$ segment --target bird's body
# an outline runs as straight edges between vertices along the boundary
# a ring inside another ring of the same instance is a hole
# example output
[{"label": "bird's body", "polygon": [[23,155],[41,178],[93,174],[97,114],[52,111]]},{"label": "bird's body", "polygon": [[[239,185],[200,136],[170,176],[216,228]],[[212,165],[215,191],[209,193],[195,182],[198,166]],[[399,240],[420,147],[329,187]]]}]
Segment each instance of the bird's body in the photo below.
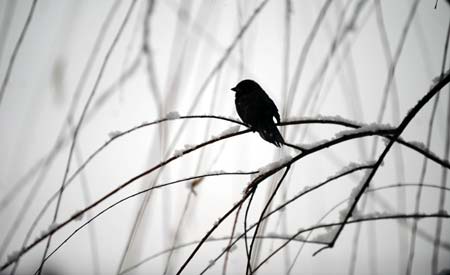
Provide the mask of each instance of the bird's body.
[{"label": "bird's body", "polygon": [[235,97],[235,103],[237,112],[243,122],[247,124],[260,134],[263,139],[279,147],[284,143],[284,141],[274,122],[274,118],[280,123],[280,118],[277,107],[274,103],[261,87],[254,80],[243,80],[235,87],[231,89],[236,92]]}]

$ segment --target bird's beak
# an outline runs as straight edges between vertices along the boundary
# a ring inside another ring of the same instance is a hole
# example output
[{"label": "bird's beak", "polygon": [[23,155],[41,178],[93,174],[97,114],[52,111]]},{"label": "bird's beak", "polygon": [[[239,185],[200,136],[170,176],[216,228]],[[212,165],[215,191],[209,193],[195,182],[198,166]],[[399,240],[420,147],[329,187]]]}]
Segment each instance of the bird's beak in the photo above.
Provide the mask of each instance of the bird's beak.
[{"label": "bird's beak", "polygon": [[235,87],[234,87],[229,90],[231,90],[237,92],[237,88]]}]

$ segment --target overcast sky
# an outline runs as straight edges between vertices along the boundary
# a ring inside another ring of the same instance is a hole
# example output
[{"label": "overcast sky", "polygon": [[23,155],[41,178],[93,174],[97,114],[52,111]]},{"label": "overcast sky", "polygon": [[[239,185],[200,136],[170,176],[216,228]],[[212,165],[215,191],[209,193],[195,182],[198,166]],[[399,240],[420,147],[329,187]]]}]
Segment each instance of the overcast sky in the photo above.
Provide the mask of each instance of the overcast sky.
[{"label": "overcast sky", "polygon": [[[116,133],[162,117],[174,110],[181,115],[206,114],[238,118],[234,105],[234,93],[229,90],[241,79],[252,78],[261,85],[277,105],[283,120],[319,116],[338,116],[361,123],[377,123],[392,59],[399,53],[382,123],[397,126],[409,111],[427,92],[435,77],[440,76],[450,15],[450,6],[444,1],[421,0],[415,10],[413,1],[381,1],[381,13],[377,8],[377,1],[332,1],[318,30],[311,31],[325,1],[269,1],[254,15],[261,1],[204,0],[156,1],[148,25],[149,60],[142,51],[147,1],[137,2],[106,64],[97,88],[96,82],[107,54],[132,2],[128,1],[61,1],[39,0],[14,62],[0,106],[0,233],[1,263],[5,262],[7,255],[19,248],[36,215],[62,183],[72,139],[67,138],[67,115],[74,100],[78,101],[71,122],[73,126],[78,122],[90,94],[94,94],[78,136],[68,175],[72,175],[85,160]],[[134,176],[156,165],[187,145],[200,143],[235,125],[224,121],[198,119],[169,122],[144,128],[118,139],[95,157],[64,193],[58,219],[60,223]],[[122,269],[171,246],[181,217],[183,217],[178,244],[199,240],[216,221],[240,199],[250,176],[215,177],[203,180],[193,196],[185,182],[160,189],[152,194]],[[257,133],[249,133],[216,143],[185,156],[117,193],[90,212],[88,216],[94,215],[112,203],[155,182],[159,184],[212,171],[251,171],[298,151],[285,147],[279,149],[261,139]],[[50,258],[46,266],[62,274],[96,273],[111,274],[117,270],[144,195],[119,205],[81,231]],[[408,224],[392,221],[368,222],[361,226],[355,274],[403,274],[407,268],[412,219]],[[337,146],[306,158],[292,167],[273,205],[278,205],[307,186],[316,185],[354,162],[376,161],[385,144],[379,141],[376,154],[372,154],[373,138],[365,138]],[[362,171],[332,183],[289,206],[269,221],[263,233],[290,236],[300,228],[312,226],[337,203],[347,198],[364,176]],[[348,225],[334,248],[311,256],[321,246],[306,244],[291,274],[349,274],[357,225]],[[0,5],[0,77],[3,82],[13,52],[33,1],[1,0]],[[396,144],[376,174],[371,188],[400,183],[419,183],[424,156]],[[414,213],[417,186],[383,190],[367,196],[367,206],[362,213]],[[292,125],[282,129],[284,139],[294,144],[307,144],[334,137],[343,128],[326,125],[318,126]],[[440,93],[432,134],[430,150],[443,159],[447,132],[448,86]],[[401,136],[406,140],[426,143],[432,100],[417,115]],[[413,274],[431,274],[433,242],[419,235],[416,242]],[[295,241],[260,269],[261,274],[284,273],[302,244]],[[228,243],[223,241],[204,245],[186,269],[186,273],[199,273]],[[256,222],[272,187],[280,177],[280,172],[257,190],[249,217],[250,223]],[[46,246],[42,243],[24,255],[17,274],[35,272]],[[420,212],[436,214],[441,191],[426,187],[422,194]],[[228,272],[242,274],[246,263],[244,242],[240,241],[230,258]],[[442,180],[442,167],[429,160],[424,183],[449,186],[449,180]],[[167,258],[163,256],[144,264],[133,272],[162,275]],[[63,148],[49,162],[46,168],[31,169],[54,148],[61,132],[66,139]],[[74,97],[81,77],[99,36],[103,36],[98,53],[78,95]],[[175,272],[195,247],[178,250],[171,259],[170,272]],[[53,236],[51,251],[82,223],[73,222]],[[53,203],[33,233],[31,241],[50,225],[55,207]],[[423,219],[418,228],[434,238],[437,219]],[[296,84],[296,71],[311,32],[315,35]],[[260,261],[283,242],[266,240],[261,247]],[[232,214],[212,236],[229,236],[234,218]],[[438,270],[449,268],[449,247],[440,249]],[[449,221],[443,219],[442,240],[449,243]],[[341,207],[330,214],[323,222],[338,221]],[[214,275],[222,270],[222,259],[209,272]],[[244,227],[242,211],[235,232],[242,232]],[[384,48],[381,21],[384,25],[388,48]],[[241,31],[243,39],[233,43]],[[443,209],[450,209],[448,198]],[[288,16],[286,5],[291,4]]]}]

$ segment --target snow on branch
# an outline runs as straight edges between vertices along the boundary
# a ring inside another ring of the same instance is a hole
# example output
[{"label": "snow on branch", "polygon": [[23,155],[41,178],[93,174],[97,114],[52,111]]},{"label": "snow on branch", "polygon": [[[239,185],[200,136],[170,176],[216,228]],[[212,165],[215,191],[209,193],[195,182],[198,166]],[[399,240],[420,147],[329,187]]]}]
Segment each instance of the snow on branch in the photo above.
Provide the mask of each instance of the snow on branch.
[{"label": "snow on branch", "polygon": [[187,151],[194,148],[196,145],[189,144],[185,144],[184,147],[184,148],[176,150],[175,151],[173,155],[178,157],[183,155],[185,151]]},{"label": "snow on branch", "polygon": [[324,232],[315,236],[316,237],[312,238],[312,241],[319,242],[327,243],[331,241],[334,237],[337,231],[338,227],[336,226],[332,226],[328,227],[324,227]]},{"label": "snow on branch", "polygon": [[[448,166],[450,166],[450,164],[448,160],[444,159],[442,159],[422,142],[418,141],[409,141],[407,142],[412,148],[416,148],[421,151],[419,152],[421,153],[432,160],[439,160],[441,165]],[[387,145],[390,141],[389,139],[383,139],[384,143]]]},{"label": "snow on branch", "polygon": [[180,118],[180,114],[176,111],[172,111],[172,112],[167,113],[164,118],[164,119],[171,120],[177,119]]},{"label": "snow on branch", "polygon": [[240,125],[235,125],[237,126],[233,126],[228,128],[223,131],[218,135],[212,135],[212,139],[216,139],[224,136],[236,133],[239,131]]},{"label": "snow on branch", "polygon": [[[361,180],[359,184],[353,188],[348,199],[346,207],[339,212],[339,217],[341,221],[344,221],[352,207],[352,206],[357,198],[358,193],[364,188],[364,184],[365,184],[371,172],[370,170],[366,172],[364,176]],[[360,212],[358,211],[357,207],[355,207],[352,214],[352,217],[356,217],[360,216]]]},{"label": "snow on branch", "polygon": [[382,131],[389,130],[393,130],[397,129],[389,124],[373,123],[369,123],[371,124],[366,124],[361,126],[361,127],[354,129],[344,130],[339,132],[335,134],[335,138],[340,138],[347,135],[351,134],[355,134],[365,132],[373,132],[371,133]]},{"label": "snow on branch", "polygon": [[435,77],[433,78],[432,83],[430,89],[438,84],[441,80],[450,75],[450,68],[448,71],[443,74]]},{"label": "snow on branch", "polygon": [[330,176],[326,179],[329,180],[335,178],[340,175],[345,174],[359,167],[363,167],[368,166],[366,167],[372,166],[376,164],[376,161],[368,161],[366,162],[360,163],[352,162],[342,168],[337,172],[333,175]]},{"label": "snow on branch", "polygon": [[314,116],[301,116],[303,117],[294,116],[288,119],[288,121],[305,120],[314,120],[328,122],[330,121],[342,123],[352,125],[361,125],[361,122],[345,118],[339,115],[319,115],[321,114]]},{"label": "snow on branch", "polygon": [[278,160],[273,162],[272,162],[257,169],[258,171],[258,173],[251,176],[251,181],[252,181],[259,176],[264,174],[268,172],[284,165],[288,162],[292,160],[293,157],[287,154],[283,156]]},{"label": "snow on branch", "polygon": [[118,130],[112,130],[114,131],[110,131],[108,134],[109,138],[112,139],[113,139],[122,134],[122,132]]}]

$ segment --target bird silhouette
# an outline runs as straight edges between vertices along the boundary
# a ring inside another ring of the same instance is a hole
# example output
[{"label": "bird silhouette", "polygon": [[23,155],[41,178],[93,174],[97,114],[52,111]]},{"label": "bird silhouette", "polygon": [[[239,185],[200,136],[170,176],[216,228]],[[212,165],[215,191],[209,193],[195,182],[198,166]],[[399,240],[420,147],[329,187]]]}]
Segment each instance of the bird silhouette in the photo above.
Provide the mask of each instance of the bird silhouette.
[{"label": "bird silhouette", "polygon": [[284,143],[283,137],[282,137],[275,124],[274,117],[279,124],[280,120],[280,116],[277,107],[271,99],[261,87],[259,84],[252,80],[247,79],[240,82],[233,88],[230,89],[235,92],[235,103],[237,112],[243,122],[250,126],[255,131],[257,131],[262,138],[280,148]]}]

